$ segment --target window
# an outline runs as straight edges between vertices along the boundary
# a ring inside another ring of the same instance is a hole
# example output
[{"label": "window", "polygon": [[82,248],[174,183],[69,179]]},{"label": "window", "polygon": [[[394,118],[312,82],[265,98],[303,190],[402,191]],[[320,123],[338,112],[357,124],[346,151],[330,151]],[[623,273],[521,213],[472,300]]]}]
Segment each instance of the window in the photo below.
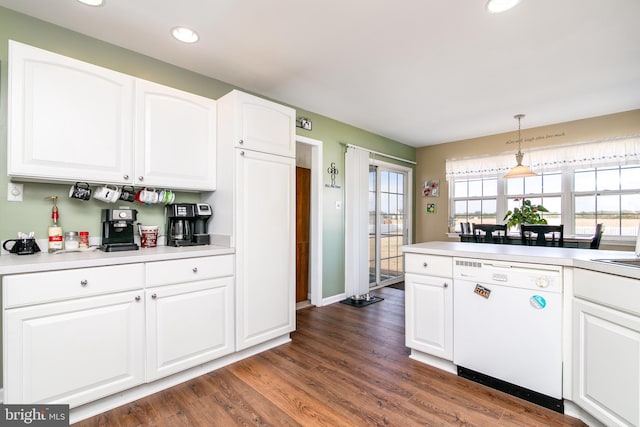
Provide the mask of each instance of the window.
[{"label": "window", "polygon": [[453,215],[452,220],[456,230],[461,230],[460,222],[496,224],[498,178],[493,178],[480,178],[474,179],[462,178],[454,180],[453,189]]},{"label": "window", "polygon": [[582,169],[575,170],[573,174],[574,190],[574,221],[576,234],[588,234],[599,223],[605,224],[605,234],[611,236],[635,236],[640,218],[640,165]]},{"label": "window", "polygon": [[449,183],[450,205],[450,225],[460,232],[460,222],[502,223],[505,213],[517,206],[524,197],[536,204],[541,204],[551,212],[542,214],[550,224],[564,224],[565,234],[582,235],[593,235],[597,223],[605,224],[605,235],[611,238],[635,237],[640,219],[640,135],[635,135],[579,144],[545,147],[527,152],[528,164],[539,176],[505,180],[501,178],[513,165],[513,152],[475,158],[451,159],[446,161],[446,176]]},{"label": "window", "polygon": [[541,204],[550,211],[542,214],[549,224],[565,224],[565,233],[576,235],[592,235],[598,222],[605,224],[605,235],[609,237],[625,237],[636,236],[640,219],[640,165],[632,165],[549,172],[542,172],[538,176],[505,180],[501,178],[455,178],[451,180],[452,194],[451,203],[452,221],[456,231],[461,231],[460,222],[481,223],[501,223],[505,213],[520,205],[522,198],[530,199],[533,204]]},{"label": "window", "polygon": [[542,214],[549,224],[562,224],[562,176],[561,172],[543,173],[537,176],[522,178],[516,178],[505,180],[506,186],[507,210],[511,211],[516,207],[520,206],[523,198],[529,199],[535,205],[542,205],[550,211]]}]

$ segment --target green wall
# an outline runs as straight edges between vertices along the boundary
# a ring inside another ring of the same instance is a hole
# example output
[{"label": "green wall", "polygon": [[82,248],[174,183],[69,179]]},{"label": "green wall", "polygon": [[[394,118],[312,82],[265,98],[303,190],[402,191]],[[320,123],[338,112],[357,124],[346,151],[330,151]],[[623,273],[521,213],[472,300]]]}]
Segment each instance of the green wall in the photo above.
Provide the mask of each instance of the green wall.
[{"label": "green wall", "polygon": [[[50,195],[58,195],[61,222],[63,229],[88,230],[92,236],[100,236],[100,211],[106,205],[93,199],[87,202],[68,199],[69,185],[24,183],[24,202],[7,202],[6,150],[7,138],[7,41],[11,39],[162,84],[215,99],[232,90],[233,86],[133,52],[0,7],[0,151],[1,155],[0,166],[0,240],[14,237],[18,231],[35,231],[37,238],[46,238],[51,203],[44,198]],[[323,141],[323,166],[325,170],[334,161],[339,171],[336,182],[340,189],[325,188],[323,196],[323,298],[344,293],[344,209],[335,210],[335,200],[343,201],[344,187],[344,144],[350,143],[377,151],[412,160],[416,159],[414,148],[311,112],[297,109],[297,116],[310,118],[313,123],[313,131],[298,130],[298,134]],[[147,207],[137,204],[139,222],[149,224],[163,224],[163,209],[160,205]],[[180,193],[175,201],[191,202],[199,200],[199,195],[194,193]],[[324,183],[330,183],[330,176],[324,172]]]}]

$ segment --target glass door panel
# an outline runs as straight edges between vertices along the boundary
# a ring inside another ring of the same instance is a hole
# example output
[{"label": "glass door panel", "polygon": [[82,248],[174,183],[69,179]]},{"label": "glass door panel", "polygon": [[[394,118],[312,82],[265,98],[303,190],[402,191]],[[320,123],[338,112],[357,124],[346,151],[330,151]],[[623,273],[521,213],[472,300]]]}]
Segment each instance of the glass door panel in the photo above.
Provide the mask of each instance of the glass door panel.
[{"label": "glass door panel", "polygon": [[404,280],[403,257],[399,247],[408,243],[405,223],[407,211],[407,172],[396,170],[379,165],[371,165],[369,177],[369,251],[370,255],[369,264],[370,288],[396,283]]}]

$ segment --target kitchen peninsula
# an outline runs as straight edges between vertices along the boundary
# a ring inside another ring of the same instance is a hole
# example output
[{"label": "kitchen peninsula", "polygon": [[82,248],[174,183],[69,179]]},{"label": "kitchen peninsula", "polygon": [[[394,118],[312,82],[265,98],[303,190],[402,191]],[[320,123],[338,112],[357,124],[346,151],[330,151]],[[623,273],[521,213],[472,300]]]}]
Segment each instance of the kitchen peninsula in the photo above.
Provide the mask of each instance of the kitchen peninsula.
[{"label": "kitchen peninsula", "polygon": [[[529,366],[515,366],[516,378],[520,380],[520,372],[525,372],[523,382],[529,390],[534,390],[540,377],[546,375],[554,344],[558,346],[558,378],[550,378],[561,387],[555,404],[564,405],[564,412],[582,419],[591,425],[640,425],[640,269],[599,260],[614,259],[636,260],[634,252],[606,251],[581,249],[480,244],[457,242],[428,242],[402,247],[405,256],[406,320],[406,343],[413,359],[465,376],[459,363],[466,357],[461,339],[478,341],[473,354],[483,368],[478,376],[484,381],[483,372],[488,372],[488,380],[501,379],[493,370],[500,371],[501,353],[507,353],[505,360],[515,364],[520,363],[518,351],[532,341],[531,351],[536,353]],[[555,311],[557,321],[543,335],[543,324],[539,317]],[[496,357],[487,359],[483,354],[488,346],[497,348]],[[523,305],[517,306],[515,295],[526,297]],[[558,331],[556,344],[548,337]],[[518,322],[523,319],[521,330]],[[475,305],[466,305],[469,300]]]}]

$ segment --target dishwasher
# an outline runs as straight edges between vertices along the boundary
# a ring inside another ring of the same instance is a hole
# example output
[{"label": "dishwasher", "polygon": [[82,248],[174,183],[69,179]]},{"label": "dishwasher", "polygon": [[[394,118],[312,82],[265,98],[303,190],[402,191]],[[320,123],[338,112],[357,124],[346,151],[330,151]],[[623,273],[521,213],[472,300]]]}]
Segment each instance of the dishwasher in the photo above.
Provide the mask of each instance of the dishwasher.
[{"label": "dishwasher", "polygon": [[562,266],[464,258],[454,258],[453,305],[454,309],[453,336],[453,362],[457,365],[458,375],[508,393],[556,411],[563,413],[562,386]]}]

